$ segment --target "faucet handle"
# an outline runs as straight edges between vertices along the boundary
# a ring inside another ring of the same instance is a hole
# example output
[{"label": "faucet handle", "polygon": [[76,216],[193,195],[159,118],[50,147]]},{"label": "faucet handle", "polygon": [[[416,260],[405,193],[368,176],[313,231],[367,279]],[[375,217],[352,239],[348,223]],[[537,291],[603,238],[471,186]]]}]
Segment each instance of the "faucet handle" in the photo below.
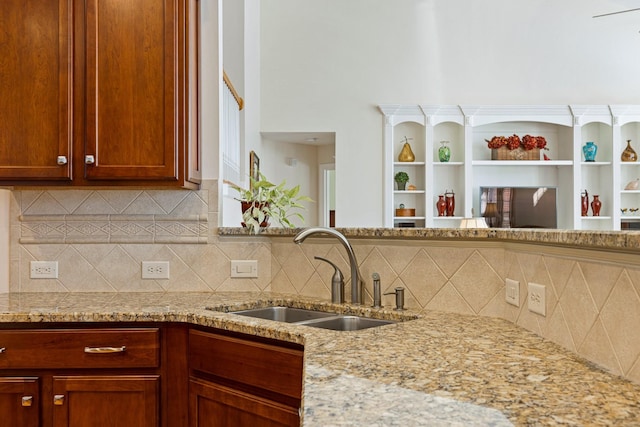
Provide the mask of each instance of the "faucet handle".
[{"label": "faucet handle", "polygon": [[332,285],[331,289],[332,297],[332,303],[344,304],[344,277],[340,269],[334,263],[327,259],[319,256],[316,256],[313,258],[324,261],[331,265],[334,269],[334,274],[332,278]]}]

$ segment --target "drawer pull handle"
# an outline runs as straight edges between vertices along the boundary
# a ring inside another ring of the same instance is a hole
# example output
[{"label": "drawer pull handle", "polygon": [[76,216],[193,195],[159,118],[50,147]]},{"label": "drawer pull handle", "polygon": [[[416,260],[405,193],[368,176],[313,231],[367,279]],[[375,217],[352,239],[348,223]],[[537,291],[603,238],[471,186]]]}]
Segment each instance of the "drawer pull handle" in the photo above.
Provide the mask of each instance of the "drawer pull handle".
[{"label": "drawer pull handle", "polygon": [[21,400],[21,406],[25,407],[29,407],[32,406],[33,398],[33,396],[23,396]]},{"label": "drawer pull handle", "polygon": [[54,405],[59,406],[63,405],[64,403],[64,395],[54,395],[54,402],[53,400]]},{"label": "drawer pull handle", "polygon": [[5,353],[6,351],[6,347],[0,347],[0,354]]},{"label": "drawer pull handle", "polygon": [[84,348],[84,352],[90,354],[102,354],[121,353],[125,352],[126,348],[126,346],[122,346],[118,347],[86,347]]}]

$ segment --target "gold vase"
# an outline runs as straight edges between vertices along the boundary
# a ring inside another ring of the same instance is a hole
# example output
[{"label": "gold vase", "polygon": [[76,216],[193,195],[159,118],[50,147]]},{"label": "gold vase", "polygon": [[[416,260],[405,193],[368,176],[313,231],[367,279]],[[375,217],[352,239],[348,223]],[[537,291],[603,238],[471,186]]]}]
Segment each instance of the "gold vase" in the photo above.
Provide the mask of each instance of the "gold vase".
[{"label": "gold vase", "polygon": [[415,160],[415,156],[413,152],[409,143],[407,142],[406,141],[398,157],[398,161],[401,162],[414,162]]},{"label": "gold vase", "polygon": [[624,162],[636,162],[638,158],[637,154],[630,144],[631,140],[627,140],[627,146],[623,152],[621,156],[621,160]]}]

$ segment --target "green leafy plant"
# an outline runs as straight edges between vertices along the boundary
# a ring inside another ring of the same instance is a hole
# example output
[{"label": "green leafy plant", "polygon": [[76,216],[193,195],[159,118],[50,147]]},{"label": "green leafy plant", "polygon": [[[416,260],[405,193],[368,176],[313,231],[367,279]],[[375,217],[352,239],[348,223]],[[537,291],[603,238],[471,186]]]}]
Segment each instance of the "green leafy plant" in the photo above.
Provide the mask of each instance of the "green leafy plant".
[{"label": "green leafy plant", "polygon": [[394,179],[396,182],[401,184],[409,181],[409,177],[407,173],[402,171],[397,173],[396,172]]},{"label": "green leafy plant", "polygon": [[235,185],[230,186],[239,193],[238,199],[243,205],[243,211],[242,215],[245,226],[249,229],[250,234],[258,234],[261,227],[267,227],[269,219],[273,219],[284,227],[293,228],[295,227],[290,218],[295,216],[304,221],[302,214],[298,212],[290,212],[291,209],[306,209],[300,202],[313,200],[306,196],[299,195],[300,185],[287,189],[285,180],[277,185],[269,181],[263,174],[259,173],[259,181],[250,176],[251,185],[249,190]]}]

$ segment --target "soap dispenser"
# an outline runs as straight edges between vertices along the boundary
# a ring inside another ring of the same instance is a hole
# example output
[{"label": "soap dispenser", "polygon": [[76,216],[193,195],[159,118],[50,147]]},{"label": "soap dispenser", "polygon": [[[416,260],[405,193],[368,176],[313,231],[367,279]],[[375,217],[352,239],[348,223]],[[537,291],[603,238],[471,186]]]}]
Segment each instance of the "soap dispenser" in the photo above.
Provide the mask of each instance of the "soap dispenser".
[{"label": "soap dispenser", "polygon": [[332,277],[331,293],[332,297],[332,303],[343,304],[344,302],[344,278],[342,273],[338,267],[334,263],[327,259],[317,256],[313,258],[324,261],[334,267],[334,273]]}]

